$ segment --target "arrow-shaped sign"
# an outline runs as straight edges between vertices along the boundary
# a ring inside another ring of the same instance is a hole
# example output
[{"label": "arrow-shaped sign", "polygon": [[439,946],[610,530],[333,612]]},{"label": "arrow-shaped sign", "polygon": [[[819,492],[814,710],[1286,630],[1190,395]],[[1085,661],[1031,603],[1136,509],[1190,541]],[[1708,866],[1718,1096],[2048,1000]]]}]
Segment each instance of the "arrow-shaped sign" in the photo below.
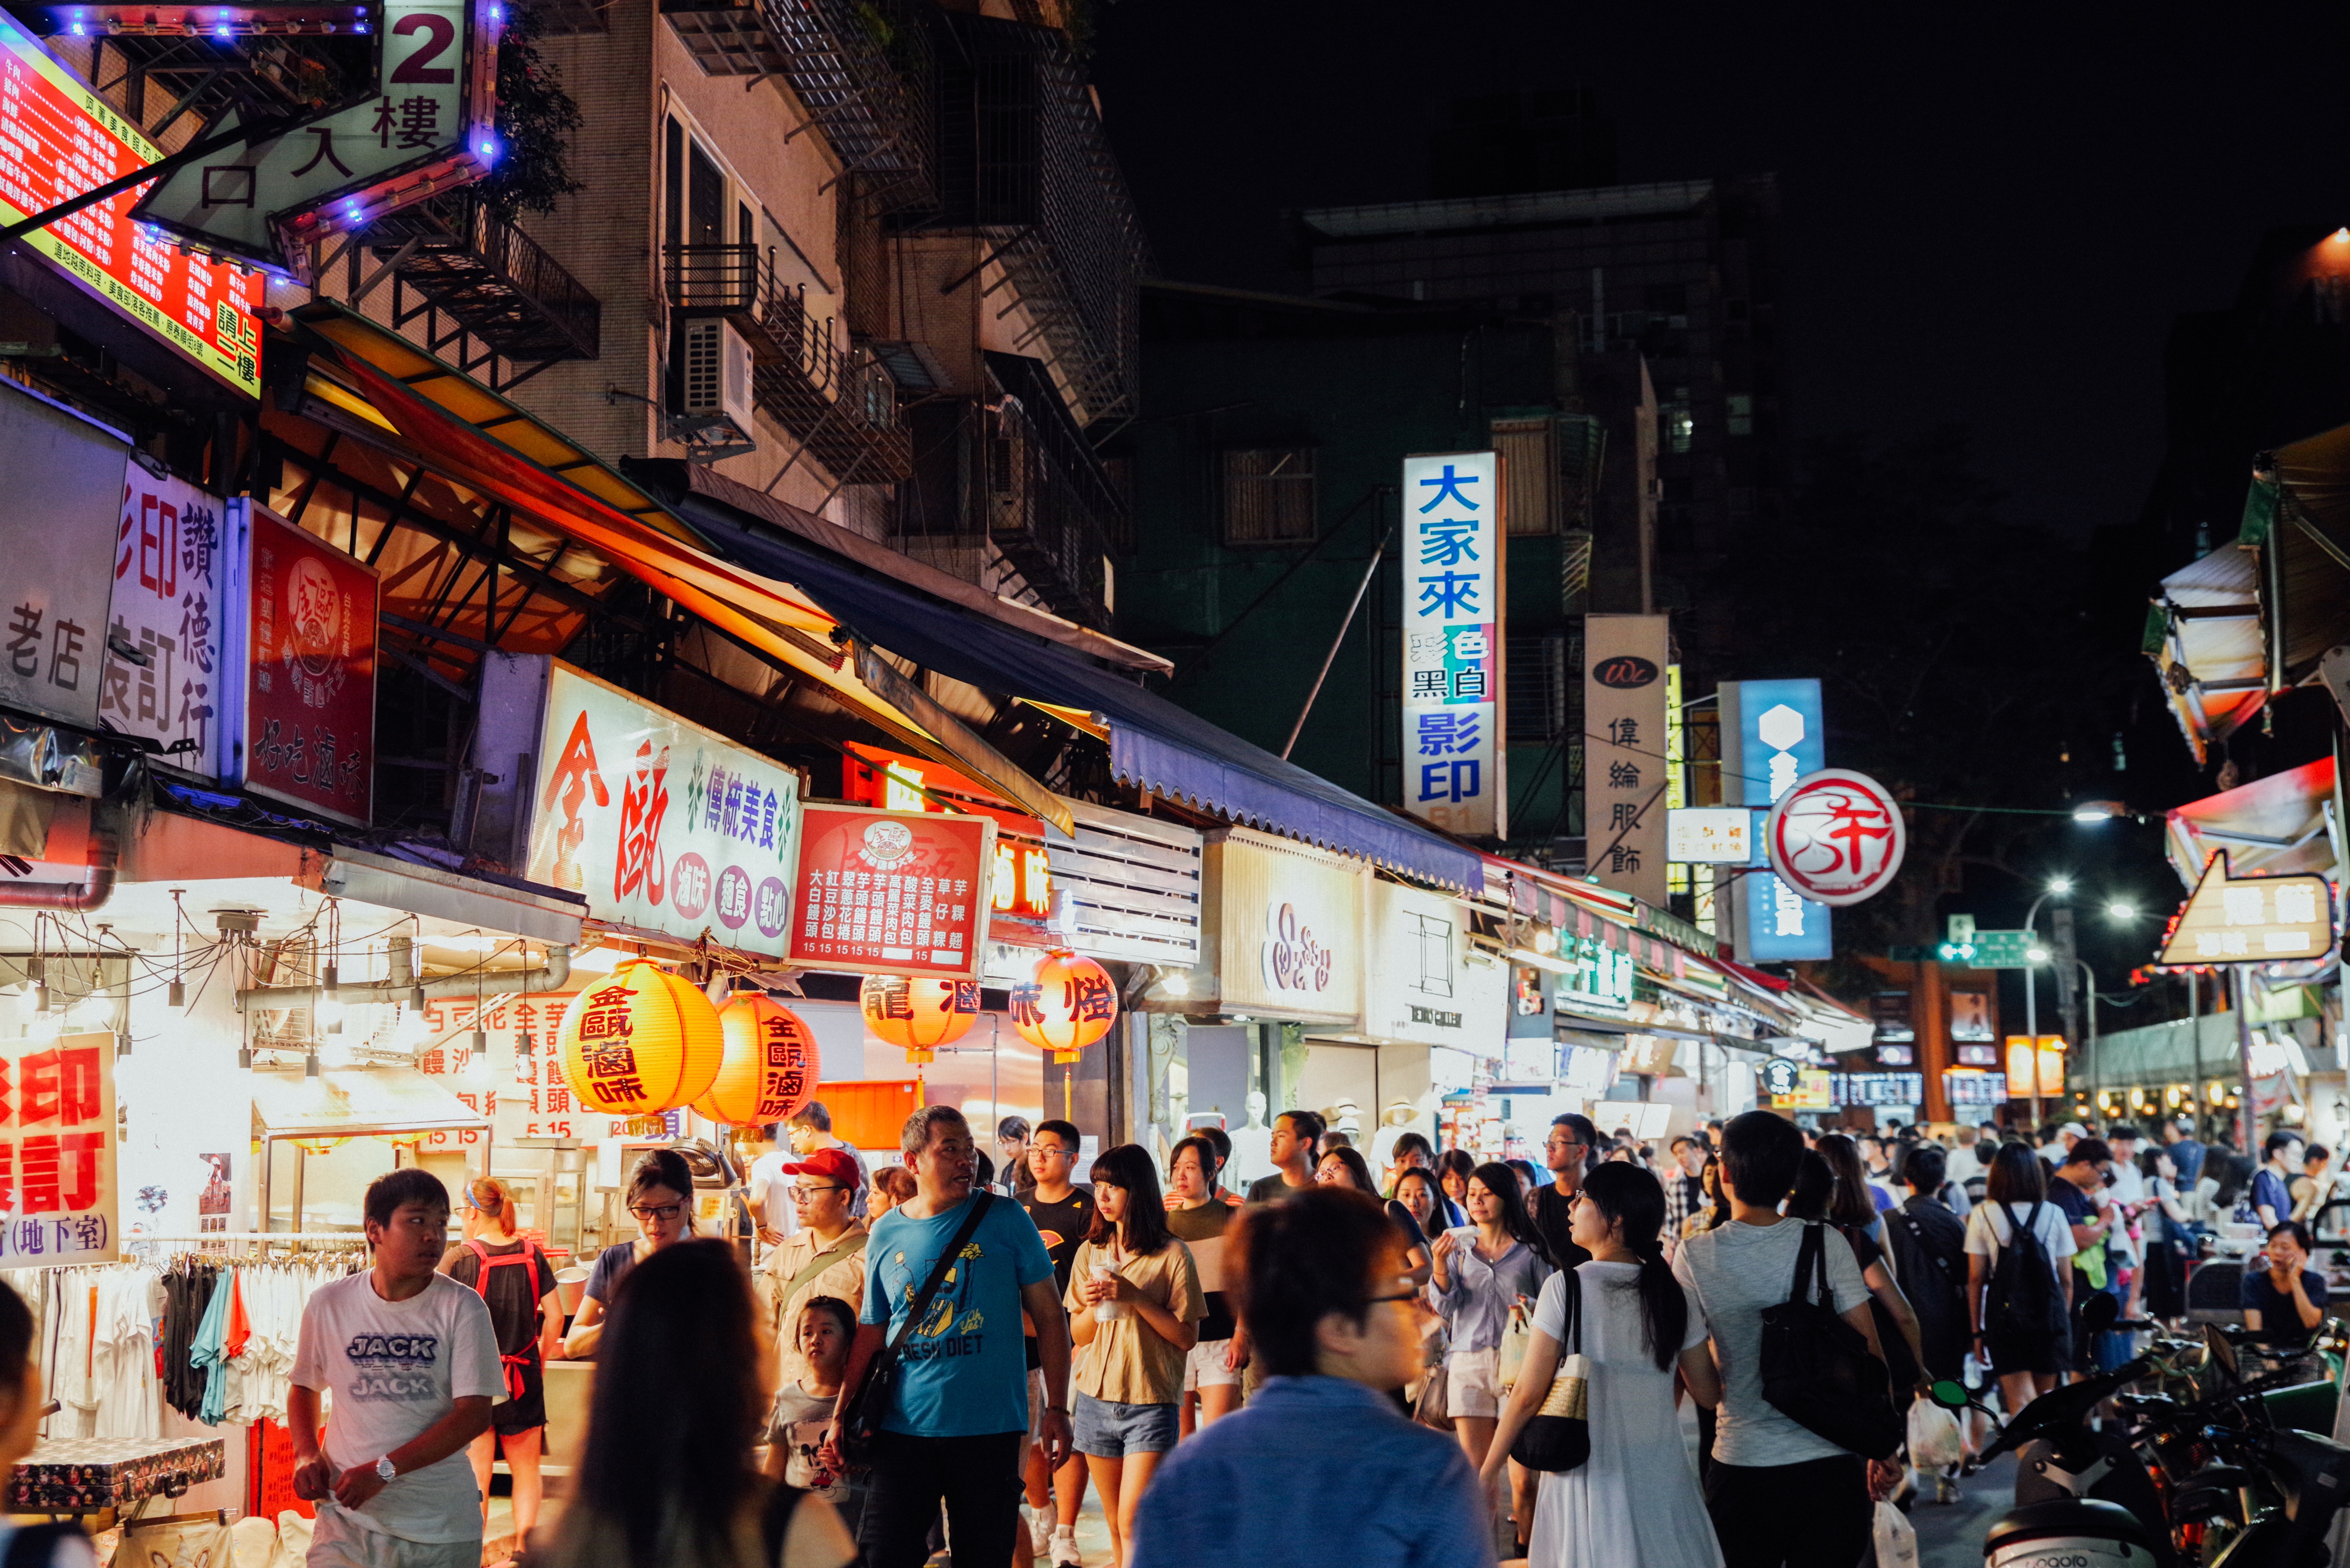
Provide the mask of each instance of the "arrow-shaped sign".
[{"label": "arrow-shaped sign", "polygon": [[[272,136],[177,170],[158,182],[134,210],[134,219],[169,230],[200,247],[288,271],[307,244],[328,234],[356,229],[416,201],[470,182],[485,173],[500,153],[494,135],[496,40],[504,7],[491,0],[386,0],[377,37],[377,89],[363,99]],[[232,109],[205,129],[206,140],[237,130],[241,111]]]},{"label": "arrow-shaped sign", "polygon": [[2228,854],[2223,850],[2210,858],[2158,960],[2164,965],[2286,961],[2321,957],[2334,946],[2333,894],[2324,876],[2309,874],[2235,878],[2230,876]]}]

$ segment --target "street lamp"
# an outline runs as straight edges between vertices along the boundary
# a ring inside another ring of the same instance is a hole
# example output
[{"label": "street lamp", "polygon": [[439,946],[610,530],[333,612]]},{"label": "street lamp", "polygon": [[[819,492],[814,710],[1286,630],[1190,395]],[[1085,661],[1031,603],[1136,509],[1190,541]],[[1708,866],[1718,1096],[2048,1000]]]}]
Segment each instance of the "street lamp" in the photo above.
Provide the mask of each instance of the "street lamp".
[{"label": "street lamp", "polygon": [[2047,964],[2052,954],[2036,944],[2036,918],[2039,908],[2051,897],[2066,897],[2074,890],[2070,876],[2060,875],[2050,878],[2043,892],[2033,901],[2027,911],[2024,929],[2033,933],[2034,945],[2027,950],[2028,966],[2025,970],[2027,1031],[2033,1072],[2033,1121],[2036,1132],[2042,1119],[2042,1096],[2040,1093],[2039,1050],[2036,1023],[2036,989],[2039,968]]},{"label": "street lamp", "polygon": [[2116,901],[2108,905],[2106,912],[2109,918],[2117,921],[2128,921],[2135,919],[2137,912],[2132,905],[2125,901]]}]

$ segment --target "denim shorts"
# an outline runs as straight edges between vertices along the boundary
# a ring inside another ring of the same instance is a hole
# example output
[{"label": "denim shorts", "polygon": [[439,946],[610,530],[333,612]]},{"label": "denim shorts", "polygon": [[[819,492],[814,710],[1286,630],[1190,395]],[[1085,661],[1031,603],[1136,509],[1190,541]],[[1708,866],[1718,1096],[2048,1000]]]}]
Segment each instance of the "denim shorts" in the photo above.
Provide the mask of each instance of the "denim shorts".
[{"label": "denim shorts", "polygon": [[1120,1459],[1129,1454],[1164,1453],[1176,1448],[1180,1434],[1177,1405],[1126,1404],[1100,1400],[1078,1391],[1074,1397],[1073,1422],[1076,1450],[1092,1457]]}]

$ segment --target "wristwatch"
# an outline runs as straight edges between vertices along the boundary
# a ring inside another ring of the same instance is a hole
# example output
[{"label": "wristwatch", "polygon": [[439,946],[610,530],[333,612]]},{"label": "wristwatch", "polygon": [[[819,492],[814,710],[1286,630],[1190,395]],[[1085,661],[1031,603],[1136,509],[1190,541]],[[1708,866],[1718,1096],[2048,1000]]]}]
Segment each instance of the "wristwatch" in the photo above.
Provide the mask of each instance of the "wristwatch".
[{"label": "wristwatch", "polygon": [[397,1479],[399,1472],[390,1457],[387,1455],[379,1459],[375,1467],[376,1472],[381,1480],[388,1483]]}]

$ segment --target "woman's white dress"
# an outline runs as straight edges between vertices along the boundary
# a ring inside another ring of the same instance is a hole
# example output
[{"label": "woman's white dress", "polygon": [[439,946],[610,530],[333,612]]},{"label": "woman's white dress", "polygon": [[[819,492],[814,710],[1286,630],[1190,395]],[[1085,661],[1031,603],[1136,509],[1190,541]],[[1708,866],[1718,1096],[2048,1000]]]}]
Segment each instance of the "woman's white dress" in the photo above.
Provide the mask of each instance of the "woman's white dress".
[{"label": "woman's white dress", "polygon": [[[1581,1349],[1591,1365],[1588,1412],[1591,1447],[1589,1460],[1573,1471],[1542,1474],[1530,1542],[1531,1568],[1721,1568],[1723,1562],[1673,1401],[1673,1377],[1646,1348],[1636,1264],[1592,1262],[1550,1277],[1539,1296],[1534,1325],[1566,1348],[1565,1290],[1580,1276],[1583,1311]],[[1689,1319],[1681,1348],[1705,1343],[1709,1329],[1694,1292],[1683,1287]]]}]

